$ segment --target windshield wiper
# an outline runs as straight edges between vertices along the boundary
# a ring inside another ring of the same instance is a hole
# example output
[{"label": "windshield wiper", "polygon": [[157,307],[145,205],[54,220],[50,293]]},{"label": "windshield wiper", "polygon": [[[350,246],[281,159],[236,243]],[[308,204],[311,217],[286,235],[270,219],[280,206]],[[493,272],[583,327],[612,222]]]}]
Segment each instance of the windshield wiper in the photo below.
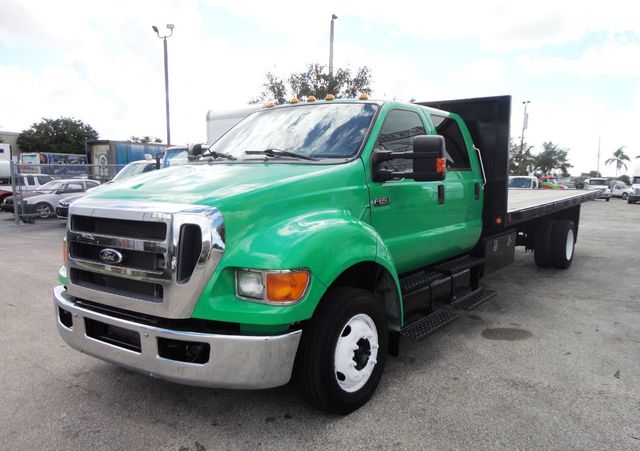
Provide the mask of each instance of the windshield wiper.
[{"label": "windshield wiper", "polygon": [[229,154],[214,151],[210,150],[208,150],[199,155],[198,159],[201,159],[207,157],[211,157],[215,159],[221,158],[231,160],[237,160],[237,158]]},{"label": "windshield wiper", "polygon": [[313,157],[297,153],[273,148],[261,150],[249,150],[245,151],[245,154],[254,155],[265,155],[271,157],[285,156],[307,160],[313,161],[317,161],[317,159]]}]

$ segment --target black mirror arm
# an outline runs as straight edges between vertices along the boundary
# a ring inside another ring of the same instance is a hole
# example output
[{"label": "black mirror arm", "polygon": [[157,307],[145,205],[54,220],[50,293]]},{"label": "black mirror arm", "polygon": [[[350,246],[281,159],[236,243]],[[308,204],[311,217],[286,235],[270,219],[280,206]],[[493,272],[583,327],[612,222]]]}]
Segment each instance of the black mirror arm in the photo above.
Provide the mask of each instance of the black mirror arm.
[{"label": "black mirror arm", "polygon": [[379,170],[376,174],[376,180],[373,181],[382,182],[407,178],[414,179],[418,181],[435,181],[442,180],[444,176],[440,173],[434,172],[408,172],[385,170]]},{"label": "black mirror arm", "polygon": [[376,151],[373,155],[373,163],[376,164],[386,161],[397,159],[409,159],[413,160],[420,159],[433,159],[437,158],[441,156],[437,151],[419,152],[404,152],[382,151]]}]

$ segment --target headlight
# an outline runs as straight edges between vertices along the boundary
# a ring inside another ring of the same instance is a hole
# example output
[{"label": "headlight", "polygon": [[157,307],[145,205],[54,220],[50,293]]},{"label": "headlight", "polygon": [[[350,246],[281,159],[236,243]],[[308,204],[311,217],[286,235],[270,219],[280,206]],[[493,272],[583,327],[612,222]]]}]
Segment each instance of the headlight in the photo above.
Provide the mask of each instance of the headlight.
[{"label": "headlight", "polygon": [[236,274],[237,284],[237,292],[240,297],[243,297],[255,299],[264,299],[265,290],[263,273],[262,272],[246,270],[237,270]]},{"label": "headlight", "polygon": [[238,269],[236,272],[236,288],[238,297],[276,305],[288,305],[297,302],[304,297],[310,281],[310,273],[306,270],[267,271],[244,269]]}]

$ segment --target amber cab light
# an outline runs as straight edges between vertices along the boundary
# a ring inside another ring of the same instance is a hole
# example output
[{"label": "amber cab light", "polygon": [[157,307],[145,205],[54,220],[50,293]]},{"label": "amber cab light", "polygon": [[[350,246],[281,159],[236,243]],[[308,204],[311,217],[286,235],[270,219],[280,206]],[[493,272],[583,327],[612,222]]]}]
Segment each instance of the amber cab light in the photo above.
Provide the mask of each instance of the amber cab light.
[{"label": "amber cab light", "polygon": [[267,297],[267,302],[282,303],[291,303],[300,300],[305,294],[309,281],[309,273],[306,271],[292,271],[279,273],[275,272],[270,272],[266,274]]}]

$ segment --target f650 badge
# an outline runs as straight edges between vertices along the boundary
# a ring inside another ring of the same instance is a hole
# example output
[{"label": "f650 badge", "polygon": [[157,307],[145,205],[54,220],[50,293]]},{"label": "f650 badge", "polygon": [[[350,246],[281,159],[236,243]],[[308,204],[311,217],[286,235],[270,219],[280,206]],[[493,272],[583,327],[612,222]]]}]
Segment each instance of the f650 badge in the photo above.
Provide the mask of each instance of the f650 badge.
[{"label": "f650 badge", "polygon": [[99,254],[100,259],[105,263],[110,264],[116,264],[121,263],[123,259],[123,255],[118,251],[114,249],[106,248],[100,251]]}]

